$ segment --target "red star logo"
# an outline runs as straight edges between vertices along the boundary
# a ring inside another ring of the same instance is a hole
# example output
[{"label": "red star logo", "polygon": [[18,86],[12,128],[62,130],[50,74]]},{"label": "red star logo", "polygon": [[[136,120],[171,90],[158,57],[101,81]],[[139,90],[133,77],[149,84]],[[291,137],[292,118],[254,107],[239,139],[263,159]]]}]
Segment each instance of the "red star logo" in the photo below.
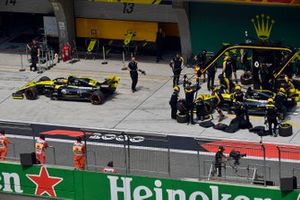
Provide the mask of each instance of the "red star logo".
[{"label": "red star logo", "polygon": [[50,196],[51,197],[56,197],[56,192],[54,188],[57,185],[62,181],[63,181],[63,178],[50,176],[46,167],[42,166],[40,169],[39,175],[29,174],[26,175],[28,179],[29,179],[36,185],[35,194],[36,195],[41,195],[46,194]]}]

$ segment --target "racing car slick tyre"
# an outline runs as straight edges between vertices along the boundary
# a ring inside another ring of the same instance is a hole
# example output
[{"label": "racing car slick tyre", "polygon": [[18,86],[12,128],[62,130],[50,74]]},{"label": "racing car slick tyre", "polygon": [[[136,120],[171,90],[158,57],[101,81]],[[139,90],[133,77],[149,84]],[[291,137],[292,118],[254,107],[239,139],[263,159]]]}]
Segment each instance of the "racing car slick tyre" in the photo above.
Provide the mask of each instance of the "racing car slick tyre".
[{"label": "racing car slick tyre", "polygon": [[37,87],[29,87],[31,88],[27,88],[24,93],[26,98],[26,99],[31,100],[33,100],[37,99],[38,93],[37,89],[35,88]]},{"label": "racing car slick tyre", "polygon": [[279,135],[283,137],[287,137],[292,135],[293,134],[292,125],[287,123],[283,123],[285,124],[280,124],[278,130],[279,128]]},{"label": "racing car slick tyre", "polygon": [[176,117],[177,122],[180,123],[187,123],[187,118],[186,114],[182,114],[178,113]]},{"label": "racing car slick tyre", "polygon": [[95,105],[100,105],[104,103],[105,99],[105,98],[104,94],[100,91],[96,91],[94,92],[93,92],[90,98],[92,104]]},{"label": "racing car slick tyre", "polygon": [[39,81],[50,81],[52,79],[48,78],[50,77],[44,76],[40,78]]},{"label": "racing car slick tyre", "polygon": [[253,83],[252,74],[249,72],[245,72],[245,73],[241,75],[240,80],[241,80],[241,84],[245,85],[249,85]]}]

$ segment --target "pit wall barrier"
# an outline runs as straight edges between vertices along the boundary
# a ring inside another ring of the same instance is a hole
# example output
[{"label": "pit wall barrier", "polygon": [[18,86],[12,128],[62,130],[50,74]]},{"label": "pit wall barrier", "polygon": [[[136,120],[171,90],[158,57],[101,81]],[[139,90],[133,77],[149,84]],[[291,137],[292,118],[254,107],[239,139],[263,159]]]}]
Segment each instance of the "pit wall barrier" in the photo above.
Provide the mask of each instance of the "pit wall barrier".
[{"label": "pit wall barrier", "polygon": [[276,187],[244,186],[240,184],[224,184],[213,182],[203,182],[154,178],[137,176],[128,176],[116,174],[109,174],[75,170],[72,168],[35,165],[27,168],[21,166],[20,164],[8,162],[0,163],[0,192],[11,193],[18,195],[39,196],[61,199],[88,200],[144,200],[214,200],[299,200],[300,196],[299,190],[295,190],[290,192],[282,192]]}]

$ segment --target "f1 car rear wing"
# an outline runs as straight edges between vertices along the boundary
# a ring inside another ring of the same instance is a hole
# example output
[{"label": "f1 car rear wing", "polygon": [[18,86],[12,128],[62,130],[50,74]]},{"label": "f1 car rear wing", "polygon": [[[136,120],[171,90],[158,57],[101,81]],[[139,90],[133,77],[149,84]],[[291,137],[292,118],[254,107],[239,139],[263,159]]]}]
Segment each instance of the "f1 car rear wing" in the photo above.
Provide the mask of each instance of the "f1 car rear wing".
[{"label": "f1 car rear wing", "polygon": [[288,52],[292,55],[291,59],[289,59],[282,65],[284,66],[279,68],[281,69],[277,74],[276,72],[275,77],[279,76],[289,63],[296,57],[296,53],[294,53],[291,49],[287,47],[277,46],[255,45],[257,44],[240,44],[236,45],[227,45],[220,49],[217,54],[216,54],[206,63],[204,67],[201,71],[201,73],[205,73],[217,60],[225,54],[225,52],[235,49],[254,49],[265,50],[284,51]]}]

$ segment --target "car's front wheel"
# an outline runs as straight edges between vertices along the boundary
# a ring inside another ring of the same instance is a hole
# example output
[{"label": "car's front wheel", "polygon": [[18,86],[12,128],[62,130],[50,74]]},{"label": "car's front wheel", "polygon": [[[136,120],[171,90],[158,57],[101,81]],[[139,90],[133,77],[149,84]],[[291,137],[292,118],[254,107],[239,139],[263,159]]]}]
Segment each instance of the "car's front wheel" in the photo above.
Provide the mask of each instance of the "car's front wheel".
[{"label": "car's front wheel", "polygon": [[104,94],[100,91],[99,90],[94,92],[93,92],[90,98],[91,103],[94,105],[100,105],[104,103],[105,99],[105,98]]},{"label": "car's front wheel", "polygon": [[24,92],[26,99],[30,100],[34,100],[37,99],[38,95],[38,92],[36,87],[29,87],[31,88],[27,88]]}]

